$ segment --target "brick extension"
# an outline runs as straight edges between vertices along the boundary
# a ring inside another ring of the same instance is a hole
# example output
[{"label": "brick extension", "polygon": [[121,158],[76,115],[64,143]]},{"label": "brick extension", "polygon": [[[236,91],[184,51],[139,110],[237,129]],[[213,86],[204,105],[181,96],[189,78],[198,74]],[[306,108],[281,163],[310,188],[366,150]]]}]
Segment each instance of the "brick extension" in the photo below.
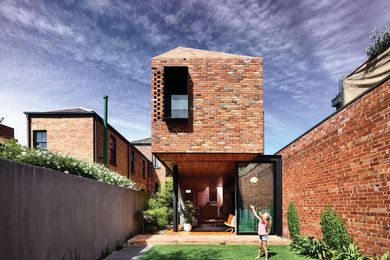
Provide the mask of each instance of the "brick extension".
[{"label": "brick extension", "polygon": [[[263,153],[263,114],[262,81],[262,58],[245,56],[200,50],[179,47],[173,50],[153,58],[151,63],[152,69],[152,149],[153,153],[192,153],[196,152],[213,153]],[[164,113],[163,109],[164,99],[163,94],[164,82],[163,73],[164,66],[188,66],[189,74],[189,122],[175,122],[170,123],[163,121]]]},{"label": "brick extension", "polygon": [[286,215],[289,202],[294,201],[297,207],[301,225],[301,233],[322,237],[320,225],[320,214],[327,203],[338,211],[344,218],[348,228],[361,248],[368,254],[381,254],[390,248],[390,78],[385,82],[373,89],[351,104],[333,115],[284,148],[279,152],[283,157],[283,234],[288,237],[288,232]]}]

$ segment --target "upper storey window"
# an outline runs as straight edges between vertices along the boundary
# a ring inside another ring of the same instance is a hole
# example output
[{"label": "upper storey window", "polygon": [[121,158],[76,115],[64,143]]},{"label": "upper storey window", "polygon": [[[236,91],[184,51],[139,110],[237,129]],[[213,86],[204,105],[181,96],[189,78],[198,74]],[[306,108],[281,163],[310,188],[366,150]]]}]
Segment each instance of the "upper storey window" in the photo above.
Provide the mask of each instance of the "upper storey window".
[{"label": "upper storey window", "polygon": [[188,67],[164,67],[164,116],[165,120],[188,119]]}]

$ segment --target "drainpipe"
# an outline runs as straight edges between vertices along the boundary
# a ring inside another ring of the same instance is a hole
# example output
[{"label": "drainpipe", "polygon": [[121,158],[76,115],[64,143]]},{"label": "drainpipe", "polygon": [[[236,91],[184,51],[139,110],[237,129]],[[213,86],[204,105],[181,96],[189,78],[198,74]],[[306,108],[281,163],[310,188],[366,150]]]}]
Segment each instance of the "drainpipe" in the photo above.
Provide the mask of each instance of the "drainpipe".
[{"label": "drainpipe", "polygon": [[108,96],[106,95],[103,97],[104,101],[104,126],[103,143],[103,162],[106,167],[107,165],[107,128],[108,110]]}]

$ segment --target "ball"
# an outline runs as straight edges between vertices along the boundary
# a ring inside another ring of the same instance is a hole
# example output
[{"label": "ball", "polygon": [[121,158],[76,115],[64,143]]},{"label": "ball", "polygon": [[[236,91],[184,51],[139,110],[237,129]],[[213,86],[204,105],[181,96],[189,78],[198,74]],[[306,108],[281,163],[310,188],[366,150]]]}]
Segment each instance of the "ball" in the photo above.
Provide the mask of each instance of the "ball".
[{"label": "ball", "polygon": [[250,179],[250,183],[252,184],[256,184],[258,182],[258,178],[257,177],[253,177]]}]

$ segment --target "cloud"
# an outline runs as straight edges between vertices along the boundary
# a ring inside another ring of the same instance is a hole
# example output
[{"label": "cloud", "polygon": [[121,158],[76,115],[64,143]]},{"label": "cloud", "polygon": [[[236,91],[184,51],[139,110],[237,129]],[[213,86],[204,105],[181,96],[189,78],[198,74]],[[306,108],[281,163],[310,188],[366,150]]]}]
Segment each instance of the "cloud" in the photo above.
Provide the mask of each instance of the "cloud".
[{"label": "cloud", "polygon": [[268,150],[272,151],[296,137],[332,111],[330,101],[338,91],[338,79],[358,66],[365,58],[363,50],[368,43],[368,32],[389,22],[387,12],[390,8],[390,2],[376,0],[369,2],[360,0],[352,4],[346,1],[318,1],[306,0],[297,2],[281,1],[236,0],[219,2],[204,0],[172,1],[75,1],[69,0],[60,2],[37,0],[33,1],[0,1],[0,71],[4,72],[0,80],[0,89],[12,101],[0,102],[0,111],[5,114],[6,120],[17,127],[18,136],[25,136],[23,110],[50,110],[65,107],[80,106],[89,107],[102,114],[102,96],[108,94],[110,98],[110,117],[114,126],[130,139],[141,138],[150,133],[150,58],[180,45],[190,47],[264,57],[264,109],[266,113],[266,133]]}]

